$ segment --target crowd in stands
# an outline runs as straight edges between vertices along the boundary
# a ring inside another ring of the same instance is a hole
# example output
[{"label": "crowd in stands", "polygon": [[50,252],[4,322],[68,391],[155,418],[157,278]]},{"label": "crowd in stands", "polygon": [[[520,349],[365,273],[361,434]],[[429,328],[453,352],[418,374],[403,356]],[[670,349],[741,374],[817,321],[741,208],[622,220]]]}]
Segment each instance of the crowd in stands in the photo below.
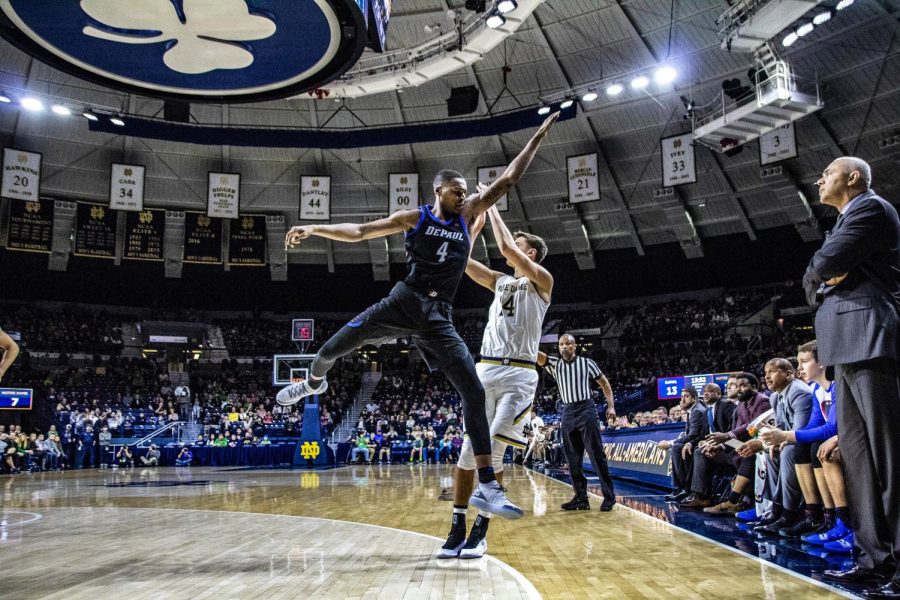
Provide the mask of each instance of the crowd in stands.
[{"label": "crowd in stands", "polygon": [[[278,321],[267,319],[243,319],[239,320],[220,320],[216,322],[222,333],[227,349],[232,357],[262,357],[280,353],[298,353],[297,344],[291,340],[291,321]],[[344,325],[345,321],[316,320],[315,324],[314,341],[307,345],[306,352],[315,353],[324,341]]]},{"label": "crowd in stands", "polygon": [[20,349],[25,350],[55,352],[60,353],[119,354],[123,345],[122,330],[121,323],[130,319],[105,312],[69,306],[55,310],[39,308],[29,304],[4,304],[0,308],[4,320],[3,327],[8,331],[15,331],[21,334]]}]

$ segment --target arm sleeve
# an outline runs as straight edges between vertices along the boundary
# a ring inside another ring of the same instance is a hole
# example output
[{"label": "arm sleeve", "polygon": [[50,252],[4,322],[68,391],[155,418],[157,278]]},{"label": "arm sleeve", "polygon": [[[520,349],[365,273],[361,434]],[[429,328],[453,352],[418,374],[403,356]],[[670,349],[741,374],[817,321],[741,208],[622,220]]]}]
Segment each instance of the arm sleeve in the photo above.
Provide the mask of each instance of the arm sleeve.
[{"label": "arm sleeve", "polygon": [[[836,402],[833,402],[829,408],[827,420],[822,419],[822,424],[814,428],[806,428],[795,432],[796,439],[798,443],[808,443],[827,440],[837,434]],[[821,417],[821,411],[814,410],[814,415],[817,414]],[[811,426],[814,419],[810,419]]]}]

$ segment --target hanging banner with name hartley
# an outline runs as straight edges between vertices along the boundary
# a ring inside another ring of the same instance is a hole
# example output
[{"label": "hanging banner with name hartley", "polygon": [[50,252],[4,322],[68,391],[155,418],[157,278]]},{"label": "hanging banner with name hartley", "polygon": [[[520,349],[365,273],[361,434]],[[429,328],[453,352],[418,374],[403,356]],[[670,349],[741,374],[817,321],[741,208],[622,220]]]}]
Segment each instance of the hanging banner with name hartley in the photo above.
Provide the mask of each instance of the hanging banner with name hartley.
[{"label": "hanging banner with name hartley", "polygon": [[302,176],[300,194],[300,220],[330,220],[330,200],[331,176]]},{"label": "hanging banner with name hartley", "polygon": [[239,215],[240,174],[209,172],[208,177],[208,205],[207,216],[212,217],[236,219]]},{"label": "hanging banner with name hartley", "polygon": [[389,204],[388,211],[389,215],[393,214],[401,210],[408,210],[416,208],[419,204],[419,173],[391,173],[389,176]]},{"label": "hanging banner with name hartley", "polygon": [[9,202],[9,223],[7,243],[7,249],[20,251],[49,253],[51,249],[52,232],[55,201],[47,199],[23,202],[15,201]]},{"label": "hanging banner with name hartley", "polygon": [[660,139],[663,180],[662,183],[663,187],[669,187],[696,182],[696,170],[694,148],[692,143],[693,133],[684,134]]},{"label": "hanging banner with name hartley", "polygon": [[265,266],[267,245],[266,232],[266,222],[265,215],[241,215],[240,219],[232,220],[230,224],[229,251],[229,266]]},{"label": "hanging banner with name hartley", "polygon": [[567,157],[568,196],[570,204],[600,200],[600,192],[598,170],[598,157],[596,153]]},{"label": "hanging banner with name hartley", "polygon": [[117,213],[104,205],[82,202],[78,202],[76,211],[74,256],[97,258],[115,258],[117,225]]},{"label": "hanging banner with name hartley", "polygon": [[42,153],[29,152],[12,148],[4,148],[3,161],[2,188],[0,196],[12,199],[29,201],[40,199],[40,184],[42,160]]},{"label": "hanging banner with name hartley", "polygon": [[125,241],[123,258],[131,260],[156,261],[163,261],[163,244],[165,225],[165,210],[157,210],[150,209],[138,212],[130,211],[126,213]]},{"label": "hanging banner with name hartley", "polygon": [[140,165],[132,165],[112,163],[110,181],[110,198],[109,202],[110,208],[119,210],[138,211],[143,210],[143,204],[145,185],[145,167]]},{"label": "hanging banner with name hartley", "polygon": [[[492,167],[479,167],[477,170],[477,182],[489,185],[493,183],[506,169],[506,166],[496,166]],[[501,198],[500,197],[495,204],[499,212],[504,212],[508,211],[508,194],[504,194]],[[471,193],[474,193],[474,189]]]},{"label": "hanging banner with name hartley", "polygon": [[798,153],[794,123],[792,122],[760,135],[759,140],[760,164],[766,165],[797,157]]},{"label": "hanging banner with name hartley", "polygon": [[222,264],[222,219],[214,218],[199,212],[185,212],[185,229],[184,262],[195,264]]}]

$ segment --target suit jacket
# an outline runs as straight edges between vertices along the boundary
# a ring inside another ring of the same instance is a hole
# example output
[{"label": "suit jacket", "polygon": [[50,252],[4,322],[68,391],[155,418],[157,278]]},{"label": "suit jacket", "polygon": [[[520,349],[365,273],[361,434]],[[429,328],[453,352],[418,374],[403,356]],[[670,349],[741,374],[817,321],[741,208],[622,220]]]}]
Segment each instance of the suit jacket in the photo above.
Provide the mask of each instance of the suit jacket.
[{"label": "suit jacket", "polygon": [[847,273],[847,279],[835,286],[824,286],[815,324],[819,362],[828,366],[852,363],[879,357],[900,357],[900,257],[900,222],[896,209],[870,189],[857,197],[811,260],[803,280],[808,301],[813,305],[824,280]]},{"label": "suit jacket", "polygon": [[691,443],[694,447],[708,434],[708,425],[706,413],[706,408],[699,400],[688,410],[688,418],[685,423],[685,431],[679,435],[675,442],[681,444]]},{"label": "suit jacket", "polygon": [[734,440],[747,441],[751,438],[747,428],[752,421],[770,409],[771,407],[769,400],[765,395],[757,392],[747,402],[739,402],[732,419],[730,435]]},{"label": "suit jacket", "polygon": [[714,410],[714,423],[715,431],[720,432],[726,432],[732,429],[731,423],[737,406],[735,402],[721,398],[712,406],[707,406],[707,410]]},{"label": "suit jacket", "polygon": [[808,424],[813,408],[813,397],[812,390],[806,383],[799,379],[794,379],[782,392],[773,392],[769,399],[770,403],[775,409],[775,420],[778,427],[785,431],[800,429]]}]

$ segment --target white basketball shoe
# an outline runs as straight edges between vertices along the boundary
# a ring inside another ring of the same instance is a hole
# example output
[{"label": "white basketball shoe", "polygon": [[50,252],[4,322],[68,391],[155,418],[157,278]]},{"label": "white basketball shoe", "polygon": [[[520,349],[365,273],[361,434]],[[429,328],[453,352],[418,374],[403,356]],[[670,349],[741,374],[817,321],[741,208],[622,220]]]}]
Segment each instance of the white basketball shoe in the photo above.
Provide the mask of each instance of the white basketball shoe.
[{"label": "white basketball shoe", "polygon": [[300,401],[304,397],[315,394],[320,394],[327,390],[328,386],[327,379],[322,379],[318,387],[314,388],[309,384],[309,380],[305,380],[299,383],[286,386],[279,391],[276,396],[276,401],[281,405],[286,406],[293,405]]},{"label": "white basketball shoe", "polygon": [[488,483],[480,483],[471,497],[469,504],[479,510],[492,513],[507,519],[513,520],[521,518],[524,514],[524,511],[510,502],[505,493],[506,489],[495,480]]}]

